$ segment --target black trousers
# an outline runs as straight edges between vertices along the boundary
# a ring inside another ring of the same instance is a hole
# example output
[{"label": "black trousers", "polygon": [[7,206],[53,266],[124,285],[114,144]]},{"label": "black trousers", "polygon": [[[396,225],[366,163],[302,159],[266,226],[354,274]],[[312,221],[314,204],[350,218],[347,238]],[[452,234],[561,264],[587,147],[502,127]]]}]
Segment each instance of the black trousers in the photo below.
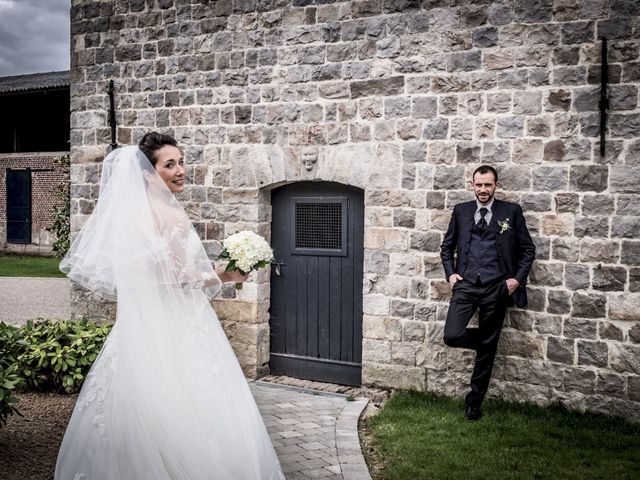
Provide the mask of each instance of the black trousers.
[{"label": "black trousers", "polygon": [[[472,349],[476,351],[476,358],[473,372],[470,383],[471,390],[467,395],[465,400],[468,405],[477,406],[481,405],[488,389],[501,330],[509,300],[508,290],[504,279],[500,279],[484,285],[471,283],[463,280],[457,282],[454,286],[444,329],[444,343],[451,347]],[[479,328],[468,328],[468,324],[477,308],[479,316]]]}]

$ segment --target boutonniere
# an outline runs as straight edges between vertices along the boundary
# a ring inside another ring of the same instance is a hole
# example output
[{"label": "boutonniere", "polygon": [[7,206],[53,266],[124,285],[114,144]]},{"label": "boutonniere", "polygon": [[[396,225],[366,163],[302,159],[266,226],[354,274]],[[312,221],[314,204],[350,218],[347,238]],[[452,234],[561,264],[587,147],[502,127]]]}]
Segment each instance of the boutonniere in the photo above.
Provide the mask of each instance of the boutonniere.
[{"label": "boutonniere", "polygon": [[511,229],[511,227],[509,223],[509,219],[507,218],[501,221],[497,221],[497,223],[500,228],[500,229],[499,233],[502,234],[506,231]]}]

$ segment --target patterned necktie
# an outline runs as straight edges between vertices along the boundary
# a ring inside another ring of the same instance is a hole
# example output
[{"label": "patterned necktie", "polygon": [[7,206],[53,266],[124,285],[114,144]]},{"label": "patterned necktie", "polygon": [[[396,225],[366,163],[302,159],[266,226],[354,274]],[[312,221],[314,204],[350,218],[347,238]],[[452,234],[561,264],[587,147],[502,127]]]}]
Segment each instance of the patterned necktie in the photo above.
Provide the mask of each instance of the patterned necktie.
[{"label": "patterned necktie", "polygon": [[480,219],[478,223],[478,227],[482,230],[483,230],[487,227],[487,223],[486,222],[485,217],[488,212],[488,208],[482,207],[479,211],[480,215]]}]

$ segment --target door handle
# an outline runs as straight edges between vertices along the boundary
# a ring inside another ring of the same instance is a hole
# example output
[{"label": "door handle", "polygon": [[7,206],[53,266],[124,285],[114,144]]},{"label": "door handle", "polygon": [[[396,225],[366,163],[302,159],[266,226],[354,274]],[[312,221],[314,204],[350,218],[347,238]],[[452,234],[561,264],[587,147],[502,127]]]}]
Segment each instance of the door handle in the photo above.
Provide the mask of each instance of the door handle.
[{"label": "door handle", "polygon": [[281,271],[282,267],[285,267],[286,265],[287,264],[276,262],[272,262],[271,265],[275,270],[275,274],[278,276],[280,276],[282,272]]}]

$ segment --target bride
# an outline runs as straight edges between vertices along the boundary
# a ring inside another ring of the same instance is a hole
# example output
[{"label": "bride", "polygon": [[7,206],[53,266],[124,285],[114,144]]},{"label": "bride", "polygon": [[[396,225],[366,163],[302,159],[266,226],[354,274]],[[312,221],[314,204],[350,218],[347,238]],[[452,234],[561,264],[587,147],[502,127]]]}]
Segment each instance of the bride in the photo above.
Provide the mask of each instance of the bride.
[{"label": "bride", "polygon": [[264,424],[238,362],[209,302],[219,289],[222,282],[240,282],[247,279],[236,272],[215,272],[189,219],[173,195],[184,190],[185,172],[181,153],[172,137],[152,132],[144,136],[139,145],[115,149],[104,160],[98,201],[93,213],[73,243],[60,267],[71,279],[104,297],[117,300],[116,322],[83,385],[59,452],[55,473],[55,480],[270,480],[284,477]]}]

